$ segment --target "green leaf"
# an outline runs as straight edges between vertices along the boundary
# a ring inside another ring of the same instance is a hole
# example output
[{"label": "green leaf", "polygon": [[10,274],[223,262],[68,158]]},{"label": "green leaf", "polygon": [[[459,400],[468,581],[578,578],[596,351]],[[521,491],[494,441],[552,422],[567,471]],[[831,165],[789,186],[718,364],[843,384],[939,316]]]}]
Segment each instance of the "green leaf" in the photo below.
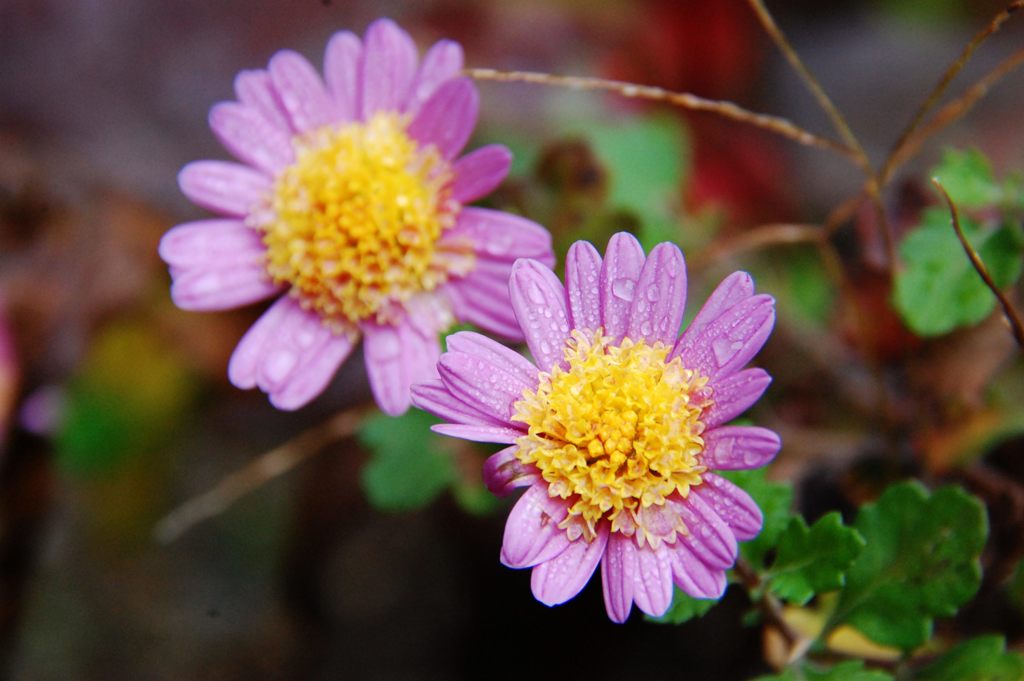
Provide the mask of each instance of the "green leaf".
[{"label": "green leaf", "polygon": [[[905,267],[897,276],[894,289],[894,305],[911,329],[923,336],[941,335],[957,327],[976,324],[990,314],[996,304],[996,299],[975,270],[955,235],[949,213],[943,208],[932,208],[925,212],[922,224],[907,234],[900,248]],[[978,253],[997,286],[1004,288],[1013,283],[1021,273],[1022,243],[1016,227],[1010,223],[998,228],[984,228],[967,216],[961,214],[961,225],[968,241]]]},{"label": "green leaf", "polygon": [[646,250],[663,241],[679,241],[678,217],[681,189],[689,162],[688,142],[685,129],[677,117],[660,117],[634,118],[621,124],[589,126],[584,133],[595,153],[610,173],[608,205],[631,212],[640,217],[641,223],[639,237]]},{"label": "green leaf", "polygon": [[674,588],[672,606],[660,617],[646,617],[649,621],[667,624],[680,624],[702,616],[720,602],[720,599],[698,599],[690,596],[678,588]]},{"label": "green leaf", "polygon": [[411,410],[399,418],[380,414],[366,420],[359,434],[361,442],[372,451],[371,459],[363,469],[361,477],[364,490],[371,504],[379,509],[391,511],[411,510],[427,505],[456,479],[456,472],[452,461],[443,448],[440,438],[429,430],[430,426],[439,422],[431,416],[418,410]]},{"label": "green leaf", "polygon": [[752,681],[892,681],[894,677],[886,672],[874,670],[865,669],[862,660],[842,662],[832,667],[822,669],[806,665],[800,671],[791,667],[777,675],[758,677]]},{"label": "green leaf", "polygon": [[787,526],[793,514],[790,510],[793,497],[792,487],[787,483],[778,483],[765,480],[765,469],[721,472],[721,475],[745,490],[750,495],[760,508],[764,517],[762,530],[757,537],[740,545],[740,554],[758,571],[764,571],[766,555],[775,547],[780,536]]},{"label": "green leaf", "polygon": [[990,162],[984,154],[976,149],[962,150],[947,149],[938,167],[933,170],[932,175],[938,178],[957,206],[961,208],[971,208],[992,207],[1002,199],[1002,188],[996,183]]},{"label": "green leaf", "polygon": [[148,454],[170,441],[176,435],[176,427],[196,395],[197,383],[188,371],[183,357],[158,334],[154,327],[139,321],[121,321],[107,325],[101,330],[68,390],[66,411],[56,438],[57,460],[62,470],[84,477],[109,475],[135,457]]},{"label": "green leaf", "polygon": [[847,622],[878,643],[908,650],[919,646],[930,637],[933,617],[953,615],[978,589],[981,573],[979,557],[987,536],[987,520],[984,508],[977,499],[957,487],[944,487],[930,495],[918,482],[906,482],[891,487],[873,504],[863,506],[855,524],[867,545],[846,573],[846,582],[825,632]]},{"label": "green leaf", "polygon": [[960,644],[920,671],[914,678],[918,681],[1019,681],[1024,678],[1024,657],[1018,654],[1006,651],[1004,637],[992,635],[977,638]]},{"label": "green leaf", "polygon": [[779,540],[776,558],[769,572],[770,588],[783,599],[803,605],[818,593],[837,590],[844,585],[844,572],[864,548],[864,541],[854,529],[844,526],[839,512],[832,512],[819,519],[810,529],[803,518],[798,516],[793,518]]}]

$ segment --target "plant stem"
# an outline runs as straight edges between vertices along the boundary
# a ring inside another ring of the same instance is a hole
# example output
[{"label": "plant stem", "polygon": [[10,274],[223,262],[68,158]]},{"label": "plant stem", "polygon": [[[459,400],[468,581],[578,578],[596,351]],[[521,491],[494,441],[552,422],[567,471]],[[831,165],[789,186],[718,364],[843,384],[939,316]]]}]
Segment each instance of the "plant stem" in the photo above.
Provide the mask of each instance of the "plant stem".
[{"label": "plant stem", "polygon": [[689,110],[710,113],[766,130],[806,146],[831,150],[855,161],[856,151],[838,142],[812,133],[783,118],[749,111],[732,102],[707,99],[688,93],[674,92],[657,87],[592,77],[566,76],[526,71],[502,71],[486,68],[471,68],[465,70],[466,75],[477,80],[504,82],[520,82],[570,88],[578,90],[594,90],[609,91],[624,97],[663,102]]},{"label": "plant stem", "polygon": [[305,431],[292,439],[258,457],[240,469],[222,479],[217,485],[205,493],[183,503],[162,519],[155,528],[154,535],[158,542],[165,544],[173,542],[196,525],[225,511],[238,499],[288,471],[320,451],[327,445],[354,434],[365,418],[373,410],[362,406],[340,412],[326,421]]},{"label": "plant stem", "polygon": [[932,178],[931,182],[941,194],[947,205],[951,215],[952,225],[960,243],[975,270],[1000,303],[1012,334],[1018,345],[1024,350],[1024,325],[1019,315],[1010,302],[995,283],[981,258],[966,238],[963,232],[957,207],[941,183],[938,178]]}]

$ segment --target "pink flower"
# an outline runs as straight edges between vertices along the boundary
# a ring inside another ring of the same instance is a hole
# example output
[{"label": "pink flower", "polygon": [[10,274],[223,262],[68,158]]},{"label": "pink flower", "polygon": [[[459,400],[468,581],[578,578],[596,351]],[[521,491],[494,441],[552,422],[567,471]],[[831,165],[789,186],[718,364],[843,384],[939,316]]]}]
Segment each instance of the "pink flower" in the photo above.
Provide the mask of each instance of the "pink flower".
[{"label": "pink flower", "polygon": [[768,295],[754,295],[751,276],[739,271],[723,281],[679,338],[686,293],[686,270],[680,249],[666,242],[655,247],[648,258],[634,237],[622,232],[611,238],[604,261],[591,243],[577,241],[568,252],[564,287],[546,266],[529,258],[514,263],[510,284],[512,306],[536,365],[508,348],[478,334],[463,332],[448,337],[448,351],[439,358],[440,379],[413,387],[413,402],[450,423],[434,426],[437,432],[461,438],[512,445],[487,459],[484,472],[489,489],[500,494],[527,487],[507,518],[501,561],[512,568],[532,568],[533,596],[549,606],[574,598],[601,562],[605,603],[610,619],[622,623],[634,604],[653,617],[663,614],[672,602],[673,583],[696,598],[720,598],[726,586],[725,572],[737,559],[737,540],[751,539],[761,530],[762,514],[750,496],[713,471],[761,467],[770,461],[781,447],[777,434],[761,427],[723,425],[749,408],[765,391],[771,378],[760,368],[743,369],[765,342],[774,324],[774,300]]},{"label": "pink flower", "polygon": [[235,80],[236,101],[217,104],[210,112],[210,127],[228,150],[242,162],[202,161],[187,164],[178,177],[183,192],[194,202],[225,217],[181,224],[164,235],[159,252],[171,268],[173,300],[188,310],[221,310],[277,298],[238,344],[229,364],[229,378],[239,388],[261,387],[279,409],[296,409],[320,394],[362,336],[369,379],[376,401],[386,413],[399,414],[408,407],[410,385],[437,376],[438,334],[460,319],[509,338],[522,338],[509,307],[507,282],[514,259],[527,256],[553,265],[549,234],[541,226],[517,216],[465,205],[491,192],[506,177],[512,156],[505,147],[491,144],[459,158],[478,117],[478,95],[471,81],[460,76],[464,59],[460,45],[444,39],[433,46],[418,65],[417,49],[409,35],[391,21],[380,19],[369,27],[363,40],[348,32],[335,33],[326,48],[323,77],[298,53],[283,50],[272,57],[266,70],[242,71]]}]

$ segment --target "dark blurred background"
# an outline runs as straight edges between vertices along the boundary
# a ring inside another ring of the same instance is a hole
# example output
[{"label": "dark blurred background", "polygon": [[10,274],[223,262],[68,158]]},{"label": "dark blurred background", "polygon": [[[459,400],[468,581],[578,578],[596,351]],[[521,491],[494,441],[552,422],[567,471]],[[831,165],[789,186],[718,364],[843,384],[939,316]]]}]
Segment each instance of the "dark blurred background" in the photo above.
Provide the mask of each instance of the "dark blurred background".
[{"label": "dark blurred background", "polygon": [[[505,569],[497,561],[507,501],[489,513],[469,514],[448,493],[420,511],[384,512],[370,508],[358,479],[368,455],[354,438],[338,442],[166,546],[152,539],[158,519],[266,451],[368,396],[359,359],[349,362],[326,394],[300,413],[276,413],[261,394],[237,391],[226,382],[226,359],[258,309],[208,315],[177,311],[169,301],[167,272],[155,253],[160,234],[176,223],[206,217],[179,194],[175,174],[189,160],[227,157],[205,125],[210,105],[230,97],[236,72],[263,66],[276,49],[294,48],[319,65],[327,38],[338,29],[361,31],[377,16],[391,16],[413,34],[422,49],[443,36],[462,42],[469,66],[613,77],[738,102],[831,135],[826,120],[761,31],[743,0],[546,0],[510,1],[222,0],[0,0],[0,373],[0,422],[7,434],[0,466],[0,674],[13,679],[490,679],[518,678],[743,679],[764,671],[759,629],[738,626],[748,603],[733,591],[706,617],[677,628],[646,623],[637,613],[624,627],[610,624],[603,613],[599,576],[570,604],[549,611],[530,597],[528,573]],[[769,2],[781,26],[845,114],[876,163],[961,46],[1006,3],[986,0],[804,2]],[[715,210],[725,232],[776,221],[816,221],[860,187],[858,173],[845,162],[732,123],[670,111],[687,129],[687,181],[679,187],[679,211],[692,216]],[[515,206],[584,117],[624,117],[650,108],[610,97],[522,85],[481,83],[482,115],[476,141],[506,141],[520,154],[510,188],[493,200]],[[800,374],[805,390],[793,398],[775,388],[758,416],[795,435],[773,474],[799,481],[814,467],[813,453],[852,457],[862,453],[859,436],[809,441],[793,422],[814,425],[800,399],[819,399],[813,378],[799,372],[799,328],[782,321],[763,362],[775,375]],[[1024,155],[1020,74],[1001,84],[970,118],[943,134],[939,143],[980,146],[1000,170],[1021,167]],[[958,84],[970,83],[1022,42],[1024,23],[1010,24],[973,61]],[[938,158],[938,143],[902,173],[911,179]],[[732,265],[708,268],[705,289]],[[822,491],[824,508],[842,503]]]}]

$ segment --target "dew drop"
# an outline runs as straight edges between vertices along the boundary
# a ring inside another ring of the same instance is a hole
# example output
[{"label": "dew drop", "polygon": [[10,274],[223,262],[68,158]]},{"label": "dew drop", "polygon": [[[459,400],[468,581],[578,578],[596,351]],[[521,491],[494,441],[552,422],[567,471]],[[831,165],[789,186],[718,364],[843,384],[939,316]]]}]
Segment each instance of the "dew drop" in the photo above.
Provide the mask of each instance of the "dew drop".
[{"label": "dew drop", "polygon": [[660,293],[658,289],[655,285],[652,285],[647,288],[646,293],[646,298],[649,302],[653,303],[657,301]]},{"label": "dew drop", "polygon": [[624,278],[613,280],[611,288],[613,295],[622,300],[627,301],[631,301],[633,298],[635,290],[635,280]]},{"label": "dew drop", "polygon": [[640,327],[641,334],[646,337],[652,336],[653,329],[652,325],[650,321],[643,321]]},{"label": "dew drop", "polygon": [[743,347],[743,343],[739,341],[732,341],[726,338],[719,338],[712,342],[712,350],[718,364],[722,365],[726,363]]}]

